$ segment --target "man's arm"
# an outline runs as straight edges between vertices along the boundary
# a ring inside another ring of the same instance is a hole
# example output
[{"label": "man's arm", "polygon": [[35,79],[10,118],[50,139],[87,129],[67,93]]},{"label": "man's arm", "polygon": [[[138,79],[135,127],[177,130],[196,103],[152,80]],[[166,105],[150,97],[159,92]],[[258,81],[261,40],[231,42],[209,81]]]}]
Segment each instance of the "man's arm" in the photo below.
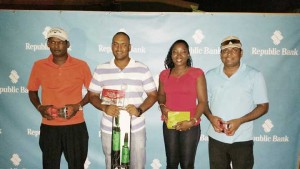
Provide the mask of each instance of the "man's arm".
[{"label": "man's arm", "polygon": [[47,118],[49,120],[54,118],[48,114],[46,113],[48,112],[46,112],[49,107],[52,107],[52,105],[42,105],[39,98],[38,93],[38,91],[29,91],[28,96],[29,94],[29,98],[34,107],[38,110],[42,117]]},{"label": "man's arm", "polygon": [[119,113],[119,108],[115,105],[104,105],[102,104],[102,100],[100,98],[100,93],[91,92],[90,90],[89,95],[90,102],[96,109],[97,107],[97,109],[102,111],[108,115],[115,117],[119,115],[120,111]]},{"label": "man's arm", "polygon": [[157,100],[159,105],[159,107],[162,113],[162,117],[165,122],[167,121],[168,116],[168,112],[170,111],[165,104],[166,104],[166,95],[164,91],[164,85],[161,81],[160,79],[159,81],[158,92],[158,96]]},{"label": "man's arm", "polygon": [[269,103],[261,103],[263,104],[258,104],[256,108],[252,111],[244,116],[237,119],[234,119],[227,122],[229,128],[225,133],[230,136],[234,135],[235,131],[239,128],[240,125],[246,122],[252,121],[262,116],[267,113],[269,107]]},{"label": "man's arm", "polygon": [[69,113],[67,118],[69,119],[75,116],[76,114],[80,109],[80,108],[84,108],[82,107],[90,102],[89,99],[89,91],[87,91],[87,92],[83,99],[79,102],[75,104],[67,104],[64,106],[68,107],[72,107],[72,110],[70,114]]},{"label": "man's arm", "polygon": [[[126,111],[130,114],[135,116],[138,117],[146,111],[153,106],[153,105],[157,100],[157,92],[156,90],[151,92],[145,93],[147,94],[147,98],[144,101],[138,108],[131,104],[130,103],[127,107],[126,105]],[[139,109],[143,112],[138,112],[140,111],[137,109]]]},{"label": "man's arm", "polygon": [[216,116],[213,115],[210,110],[208,104],[208,102],[207,102],[204,109],[204,114],[210,122],[213,127],[215,131],[219,133],[223,131],[223,128],[221,126],[221,122],[223,121],[220,117]]},{"label": "man's arm", "polygon": [[140,108],[143,110],[144,113],[146,111],[153,106],[157,100],[157,91],[155,90],[156,91],[149,92],[147,93],[147,97],[144,101],[139,107]]},{"label": "man's arm", "polygon": [[90,102],[93,106],[99,110],[103,111],[104,113],[106,108],[108,106],[106,105],[102,105],[101,102],[102,104],[102,100],[100,98],[100,93],[90,92],[89,93],[89,98]]},{"label": "man's arm", "polygon": [[31,102],[36,109],[39,109],[37,108],[41,105],[40,100],[38,95],[38,91],[29,91],[28,95]]}]

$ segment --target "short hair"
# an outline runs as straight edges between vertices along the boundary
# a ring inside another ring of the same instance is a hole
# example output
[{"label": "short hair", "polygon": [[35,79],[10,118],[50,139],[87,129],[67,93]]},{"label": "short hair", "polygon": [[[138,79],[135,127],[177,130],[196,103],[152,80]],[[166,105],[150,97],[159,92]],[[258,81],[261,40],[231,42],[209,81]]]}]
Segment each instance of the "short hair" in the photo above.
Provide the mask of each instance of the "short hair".
[{"label": "short hair", "polygon": [[127,37],[130,44],[130,39],[129,35],[124,32],[118,32],[113,36],[113,40],[117,35],[123,35]]}]

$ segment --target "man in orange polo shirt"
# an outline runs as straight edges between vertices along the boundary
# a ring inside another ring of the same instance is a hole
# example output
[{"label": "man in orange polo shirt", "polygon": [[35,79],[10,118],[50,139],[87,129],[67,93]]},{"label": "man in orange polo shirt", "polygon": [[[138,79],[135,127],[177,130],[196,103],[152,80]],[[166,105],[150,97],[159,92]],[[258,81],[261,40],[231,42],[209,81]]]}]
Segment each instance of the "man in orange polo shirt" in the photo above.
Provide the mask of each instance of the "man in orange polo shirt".
[{"label": "man in orange polo shirt", "polygon": [[[47,44],[50,49],[51,53],[47,58],[36,61],[33,66],[27,87],[29,91],[29,97],[34,107],[38,110],[42,117],[42,123],[40,129],[40,138],[39,142],[43,157],[43,169],[59,169],[61,156],[63,152],[70,169],[84,169],[84,164],[87,156],[88,148],[88,133],[83,114],[82,107],[90,101],[87,93],[83,98],[82,93],[83,86],[87,88],[91,80],[91,74],[90,69],[87,63],[81,60],[75,58],[69,55],[67,50],[70,45],[67,34],[63,29],[57,28],[51,28],[47,35]],[[39,98],[39,90],[41,86],[41,101]]]}]

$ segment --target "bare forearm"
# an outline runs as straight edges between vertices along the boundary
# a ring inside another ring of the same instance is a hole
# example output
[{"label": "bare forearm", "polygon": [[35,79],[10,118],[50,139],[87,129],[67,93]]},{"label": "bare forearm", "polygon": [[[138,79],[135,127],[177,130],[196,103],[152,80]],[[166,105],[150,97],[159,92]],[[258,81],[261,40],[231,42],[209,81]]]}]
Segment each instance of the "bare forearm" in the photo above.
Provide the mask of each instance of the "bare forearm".
[{"label": "bare forearm", "polygon": [[211,121],[211,119],[213,116],[211,111],[210,110],[208,103],[206,103],[204,109],[204,115],[205,115],[207,119]]},{"label": "bare forearm", "polygon": [[102,105],[101,102],[102,104],[101,98],[100,100],[99,96],[90,96],[89,98],[90,102],[93,106],[99,110],[103,111],[104,113],[105,111],[106,105]]},{"label": "bare forearm", "polygon": [[40,100],[38,95],[38,91],[29,91],[28,96],[29,94],[29,98],[34,107],[37,109],[40,104],[41,106]]},{"label": "bare forearm", "polygon": [[152,95],[148,95],[148,96],[144,101],[139,107],[145,112],[146,111],[151,107],[154,105],[157,100],[157,94],[150,94]]},{"label": "bare forearm", "polygon": [[203,102],[199,102],[197,106],[196,111],[194,118],[198,118],[197,119],[201,117],[205,110],[205,103]]},{"label": "bare forearm", "polygon": [[241,123],[243,123],[251,121],[256,119],[267,113],[269,105],[268,103],[266,103],[262,104],[257,105],[257,107],[252,111],[244,116],[240,118],[239,119]]},{"label": "bare forearm", "polygon": [[89,90],[84,97],[79,103],[82,107],[83,106],[89,103],[90,102],[89,95]]},{"label": "bare forearm", "polygon": [[159,95],[158,94],[158,99],[157,100],[159,104],[165,104],[166,102],[165,96]]}]

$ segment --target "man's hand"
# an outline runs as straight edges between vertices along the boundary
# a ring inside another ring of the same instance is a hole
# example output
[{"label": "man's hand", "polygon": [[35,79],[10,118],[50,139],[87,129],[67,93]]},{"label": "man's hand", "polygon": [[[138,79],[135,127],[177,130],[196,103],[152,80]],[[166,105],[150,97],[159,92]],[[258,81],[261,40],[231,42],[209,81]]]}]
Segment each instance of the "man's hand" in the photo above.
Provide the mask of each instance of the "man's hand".
[{"label": "man's hand", "polygon": [[131,115],[133,115],[137,117],[141,116],[140,115],[140,113],[134,105],[130,104],[125,107],[125,108],[127,112]]},{"label": "man's hand", "polygon": [[227,121],[228,127],[228,129],[223,131],[225,132],[224,133],[228,136],[233,136],[238,128],[239,128],[242,123],[241,122],[239,119],[232,119],[234,120]]},{"label": "man's hand", "polygon": [[120,108],[115,105],[107,105],[105,108],[104,112],[108,115],[113,116],[111,117],[115,117],[119,116],[120,112],[119,110]]},{"label": "man's hand", "polygon": [[209,119],[213,127],[216,132],[220,133],[224,131],[222,124],[223,123],[225,123],[221,118],[217,116],[211,115]]},{"label": "man's hand", "polygon": [[65,111],[66,115],[66,119],[70,119],[76,115],[79,110],[80,105],[78,104],[69,104],[65,105],[66,109],[66,113]]},{"label": "man's hand", "polygon": [[41,106],[37,106],[39,107],[37,108],[43,118],[47,118],[48,120],[52,120],[56,117],[53,117],[51,114],[53,113],[51,112],[53,107],[53,111],[55,109],[53,105],[39,105]]}]

